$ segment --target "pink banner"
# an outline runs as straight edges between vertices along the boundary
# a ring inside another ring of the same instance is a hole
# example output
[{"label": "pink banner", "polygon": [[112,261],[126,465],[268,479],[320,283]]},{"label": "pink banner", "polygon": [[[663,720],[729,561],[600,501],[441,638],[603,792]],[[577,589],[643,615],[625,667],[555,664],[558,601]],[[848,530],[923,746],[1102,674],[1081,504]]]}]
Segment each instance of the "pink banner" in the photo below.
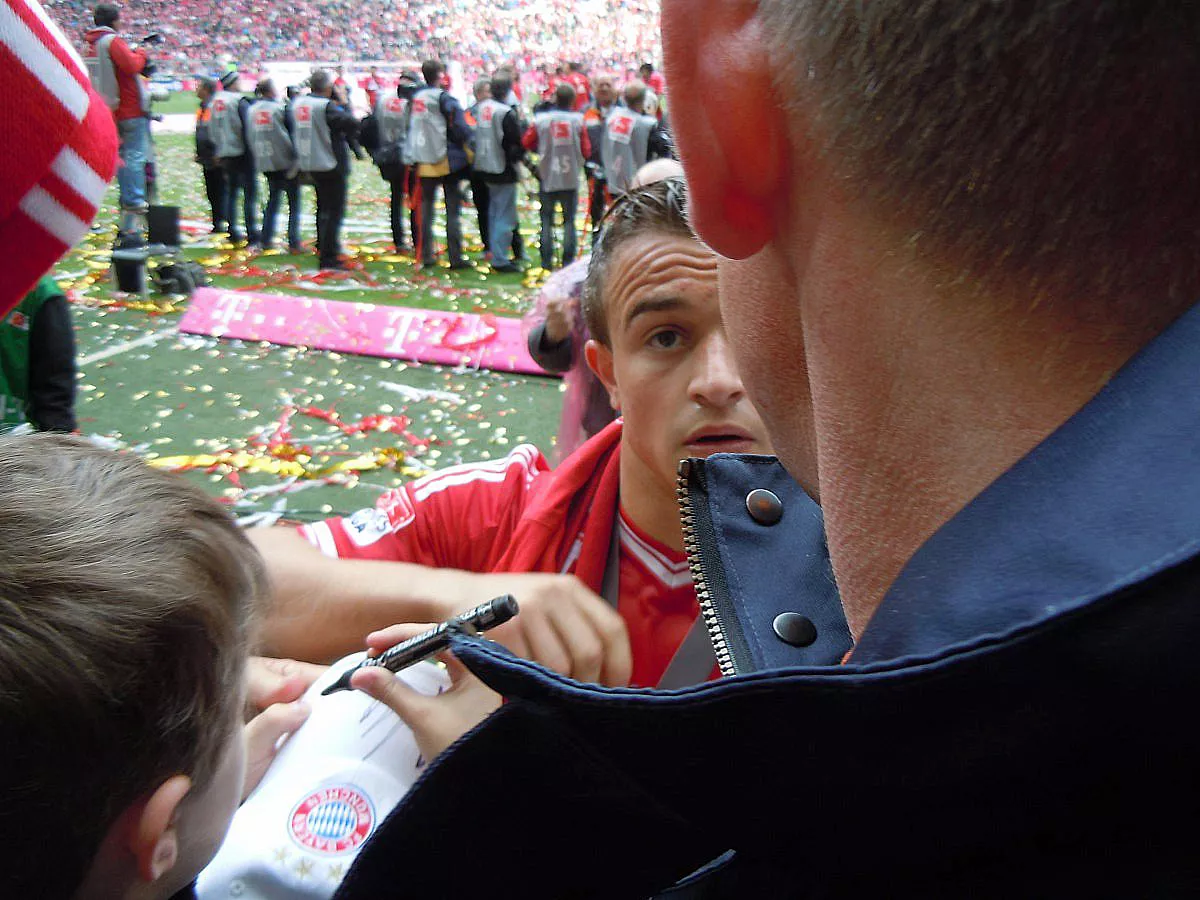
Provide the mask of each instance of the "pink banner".
[{"label": "pink banner", "polygon": [[180,326],[181,332],[373,356],[522,374],[547,374],[529,357],[520,319],[338,301],[201,288],[194,292]]}]

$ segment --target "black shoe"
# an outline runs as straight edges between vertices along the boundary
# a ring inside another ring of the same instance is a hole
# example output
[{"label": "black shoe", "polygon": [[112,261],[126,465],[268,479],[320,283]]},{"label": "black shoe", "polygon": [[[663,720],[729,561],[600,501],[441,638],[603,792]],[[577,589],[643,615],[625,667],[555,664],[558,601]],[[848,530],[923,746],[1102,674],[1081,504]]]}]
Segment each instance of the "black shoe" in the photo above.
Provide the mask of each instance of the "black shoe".
[{"label": "black shoe", "polygon": [[320,262],[320,270],[350,271],[350,267],[346,264],[340,261]]},{"label": "black shoe", "polygon": [[494,266],[491,270],[495,273],[509,274],[520,273],[523,271],[517,266],[511,263],[503,266]]},{"label": "black shoe", "polygon": [[474,266],[469,260],[462,260],[450,264],[449,268],[452,270],[461,270],[474,268]]}]

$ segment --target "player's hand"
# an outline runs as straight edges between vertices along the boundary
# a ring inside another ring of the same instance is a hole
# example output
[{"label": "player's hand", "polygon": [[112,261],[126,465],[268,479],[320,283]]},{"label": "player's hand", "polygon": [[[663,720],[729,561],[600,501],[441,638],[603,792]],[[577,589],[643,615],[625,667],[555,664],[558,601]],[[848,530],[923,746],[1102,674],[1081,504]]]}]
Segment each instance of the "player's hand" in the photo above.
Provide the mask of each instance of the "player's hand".
[{"label": "player's hand", "polygon": [[[438,657],[446,664],[452,682],[449,690],[435,697],[426,696],[413,690],[391,672],[381,667],[360,668],[353,676],[350,685],[390,707],[412,730],[420,751],[427,760],[432,760],[468,731],[501,706],[501,697],[471,673],[449,652]],[[430,629],[433,625],[404,624],[375,632],[368,636],[367,644],[372,651],[379,653],[400,642]]]},{"label": "player's hand", "polygon": [[516,654],[579,681],[615,686],[627,686],[632,672],[631,648],[625,623],[613,608],[572,575],[542,574],[479,574],[468,584],[470,600],[455,607],[446,617],[466,611],[489,597],[511,592],[520,605],[520,612],[513,620],[488,632],[487,637],[503,644]]},{"label": "player's hand", "polygon": [[564,296],[554,295],[547,298],[545,307],[546,311],[545,334],[547,340],[553,344],[558,344],[569,337],[573,328],[576,312],[576,302],[571,296]]},{"label": "player's hand", "polygon": [[325,673],[328,667],[287,659],[277,659],[262,657],[249,657],[246,671],[247,701],[247,721],[262,713],[273,705],[290,703],[299,699],[315,681]]}]

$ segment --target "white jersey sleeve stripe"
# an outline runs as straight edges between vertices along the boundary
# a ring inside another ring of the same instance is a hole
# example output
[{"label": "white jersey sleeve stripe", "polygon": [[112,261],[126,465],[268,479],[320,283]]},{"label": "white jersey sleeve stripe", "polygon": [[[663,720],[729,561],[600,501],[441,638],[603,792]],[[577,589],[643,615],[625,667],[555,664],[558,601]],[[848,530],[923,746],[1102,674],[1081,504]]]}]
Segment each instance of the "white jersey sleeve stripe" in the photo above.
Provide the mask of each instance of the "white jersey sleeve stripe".
[{"label": "white jersey sleeve stripe", "polygon": [[339,556],[333,534],[327,522],[322,521],[303,526],[299,529],[301,534],[325,556],[335,558]]}]

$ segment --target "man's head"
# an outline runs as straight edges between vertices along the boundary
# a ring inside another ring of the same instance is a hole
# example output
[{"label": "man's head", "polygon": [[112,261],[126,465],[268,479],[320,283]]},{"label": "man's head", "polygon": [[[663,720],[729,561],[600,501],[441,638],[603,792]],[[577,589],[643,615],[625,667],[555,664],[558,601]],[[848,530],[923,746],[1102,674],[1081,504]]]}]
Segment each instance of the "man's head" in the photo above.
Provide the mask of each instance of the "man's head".
[{"label": "man's head", "polygon": [[118,8],[115,4],[101,3],[95,7],[93,15],[94,24],[98,27],[105,27],[116,28],[119,21],[119,12]]},{"label": "man's head", "polygon": [[327,98],[332,96],[333,88],[333,79],[328,71],[324,69],[315,69],[310,78],[310,90],[313,95]]},{"label": "man's head", "polygon": [[627,84],[624,90],[624,98],[626,106],[632,111],[636,113],[642,113],[644,110],[647,90],[645,84],[639,80],[633,80]]},{"label": "man's head", "polygon": [[198,99],[202,102],[209,100],[215,93],[217,88],[217,84],[216,80],[210,77],[203,77],[197,80],[196,93]]},{"label": "man's head", "polygon": [[475,82],[474,89],[474,96],[477,102],[481,102],[492,97],[491,88],[491,79],[481,78]]},{"label": "man's head", "polygon": [[421,68],[426,85],[434,87],[439,85],[446,68],[440,61],[431,59],[423,62]]},{"label": "man's head", "polygon": [[504,103],[512,91],[512,83],[509,77],[498,70],[490,82],[490,93],[492,98],[498,102]]},{"label": "man's head", "polygon": [[397,86],[397,95],[402,98],[409,99],[414,95],[421,85],[421,77],[414,72],[406,71],[399,78]]},{"label": "man's head", "polygon": [[370,66],[369,69],[369,74],[371,78],[377,78],[378,74],[378,70],[376,66]]},{"label": "man's head", "polygon": [[609,107],[616,101],[617,95],[613,77],[605,75],[596,78],[593,87],[593,92],[598,106],[603,107]]},{"label": "man's head", "polygon": [[727,342],[717,296],[717,257],[693,235],[686,218],[686,182],[676,177],[627,192],[610,209],[590,262],[582,307],[593,339],[587,345],[587,361],[608,390],[612,404],[625,418],[625,441],[643,475],[642,487],[673,490],[679,459],[721,452],[769,452],[762,424],[746,396]]},{"label": "man's head", "polygon": [[576,61],[568,62],[568,69],[570,73],[578,73],[582,71],[582,64]]},{"label": "man's head", "polygon": [[255,95],[260,98],[268,100],[275,100],[278,94],[273,79],[266,78],[259,81],[255,88]]},{"label": "man's head", "polygon": [[0,789],[7,800],[0,814],[5,842],[5,884],[15,897],[168,897],[187,884],[216,850],[240,797],[244,759],[240,727],[249,615],[267,588],[259,556],[222,508],[182,480],[148,468],[136,458],[103,451],[78,438],[34,435],[0,440],[0,538],[6,550],[0,568]]},{"label": "man's head", "polygon": [[576,92],[573,86],[568,82],[563,81],[557,86],[555,92],[555,104],[558,109],[563,110],[570,110],[574,108],[576,97]]},{"label": "man's head", "polygon": [[[800,431],[785,426],[799,414],[808,390],[800,309],[815,264],[846,286],[866,283],[874,275],[869,264],[841,265],[847,249],[821,241],[835,215],[856,224],[854,249],[870,247],[880,263],[909,266],[942,302],[998,304],[988,315],[1056,314],[1064,321],[1129,323],[1180,310],[1200,296],[1200,183],[1194,162],[1200,153],[1200,126],[1189,87],[1200,82],[1199,7],[1167,2],[1000,4],[984,0],[936,0],[916,6],[896,0],[865,3],[708,0],[663,0],[663,28],[670,82],[677,87],[673,123],[694,196],[693,224],[723,257],[748,262],[723,266],[722,298],[745,377],[785,460]],[[719,83],[711,80],[711,59],[730,63]]]},{"label": "man's head", "polygon": [[646,62],[639,67],[639,75],[643,81],[648,81],[653,74],[655,69],[652,63]]}]

